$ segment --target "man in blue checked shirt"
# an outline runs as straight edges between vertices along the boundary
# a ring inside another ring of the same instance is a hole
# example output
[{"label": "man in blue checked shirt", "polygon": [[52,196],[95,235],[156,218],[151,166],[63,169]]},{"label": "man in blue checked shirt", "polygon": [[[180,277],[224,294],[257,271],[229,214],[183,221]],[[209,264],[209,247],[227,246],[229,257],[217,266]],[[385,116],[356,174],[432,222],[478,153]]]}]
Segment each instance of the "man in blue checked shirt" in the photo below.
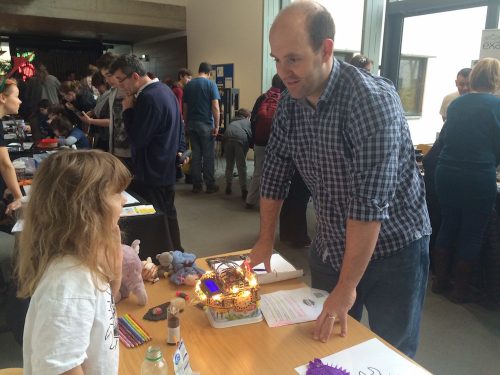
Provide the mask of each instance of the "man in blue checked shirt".
[{"label": "man in blue checked shirt", "polygon": [[252,264],[263,262],[269,271],[277,218],[295,168],[299,171],[313,196],[317,219],[317,232],[310,253],[312,287],[331,291],[315,324],[314,339],[326,342],[332,334],[335,320],[339,320],[342,336],[347,335],[347,313],[360,321],[364,305],[368,312],[371,329],[407,355],[414,356],[418,345],[420,319],[428,273],[428,242],[431,231],[425,200],[424,184],[417,167],[408,127],[398,95],[391,82],[334,59],[334,24],[330,14],[324,7],[314,2],[295,2],[280,12],[270,30],[271,54],[275,60],[278,73],[288,89],[283,95],[274,118],[271,138],[266,149],[266,157],[261,186],[261,226],[259,238],[251,253]]}]

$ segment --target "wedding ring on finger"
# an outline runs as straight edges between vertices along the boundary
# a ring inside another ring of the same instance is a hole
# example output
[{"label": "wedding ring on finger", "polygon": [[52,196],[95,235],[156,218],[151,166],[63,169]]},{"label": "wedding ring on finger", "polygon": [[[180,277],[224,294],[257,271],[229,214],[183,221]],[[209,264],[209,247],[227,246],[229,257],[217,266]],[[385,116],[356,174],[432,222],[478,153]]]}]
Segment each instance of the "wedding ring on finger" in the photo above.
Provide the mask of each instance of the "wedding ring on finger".
[{"label": "wedding ring on finger", "polygon": [[334,319],[337,317],[332,313],[327,313],[326,315],[328,319]]}]

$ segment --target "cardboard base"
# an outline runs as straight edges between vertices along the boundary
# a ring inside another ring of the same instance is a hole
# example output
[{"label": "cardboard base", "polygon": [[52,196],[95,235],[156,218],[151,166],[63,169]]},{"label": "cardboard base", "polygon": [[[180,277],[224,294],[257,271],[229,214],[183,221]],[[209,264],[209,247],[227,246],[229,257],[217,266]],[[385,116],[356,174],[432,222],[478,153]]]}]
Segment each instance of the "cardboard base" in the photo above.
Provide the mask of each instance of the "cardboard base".
[{"label": "cardboard base", "polygon": [[256,315],[251,317],[231,320],[227,319],[217,319],[213,316],[213,312],[208,308],[205,312],[212,327],[217,328],[225,328],[242,325],[255,323],[259,322],[263,320],[263,316],[259,308],[258,311]]}]

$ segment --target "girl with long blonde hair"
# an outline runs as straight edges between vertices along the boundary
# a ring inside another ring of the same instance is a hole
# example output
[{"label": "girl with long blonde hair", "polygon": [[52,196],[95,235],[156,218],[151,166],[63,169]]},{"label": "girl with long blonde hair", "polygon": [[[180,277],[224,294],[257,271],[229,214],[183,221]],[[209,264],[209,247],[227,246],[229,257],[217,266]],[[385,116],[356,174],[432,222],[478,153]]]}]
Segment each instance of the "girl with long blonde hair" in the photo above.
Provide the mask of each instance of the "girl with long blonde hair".
[{"label": "girl with long blonde hair", "polygon": [[113,294],[118,292],[121,280],[121,263],[122,259],[120,231],[117,224],[124,202],[123,191],[129,184],[131,177],[129,172],[117,158],[98,150],[84,151],[62,151],[52,155],[42,162],[34,178],[29,201],[24,212],[24,226],[21,236],[16,274],[18,281],[18,298],[32,297],[26,318],[23,343],[24,374],[50,373],[67,374],[118,374],[118,334]]}]

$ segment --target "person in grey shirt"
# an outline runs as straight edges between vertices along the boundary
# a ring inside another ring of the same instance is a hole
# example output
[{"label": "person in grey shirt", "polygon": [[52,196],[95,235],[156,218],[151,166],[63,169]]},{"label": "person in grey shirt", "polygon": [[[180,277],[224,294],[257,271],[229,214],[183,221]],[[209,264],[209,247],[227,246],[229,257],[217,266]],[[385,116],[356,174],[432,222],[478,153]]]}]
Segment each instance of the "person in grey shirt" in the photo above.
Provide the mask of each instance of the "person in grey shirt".
[{"label": "person in grey shirt", "polygon": [[226,160],[226,170],[225,174],[226,180],[226,194],[229,195],[232,193],[232,186],[233,172],[235,161],[237,167],[242,198],[245,201],[248,193],[247,186],[247,177],[246,156],[249,148],[252,135],[250,119],[250,111],[246,109],[242,108],[236,111],[234,120],[230,123],[224,133],[224,153]]}]

